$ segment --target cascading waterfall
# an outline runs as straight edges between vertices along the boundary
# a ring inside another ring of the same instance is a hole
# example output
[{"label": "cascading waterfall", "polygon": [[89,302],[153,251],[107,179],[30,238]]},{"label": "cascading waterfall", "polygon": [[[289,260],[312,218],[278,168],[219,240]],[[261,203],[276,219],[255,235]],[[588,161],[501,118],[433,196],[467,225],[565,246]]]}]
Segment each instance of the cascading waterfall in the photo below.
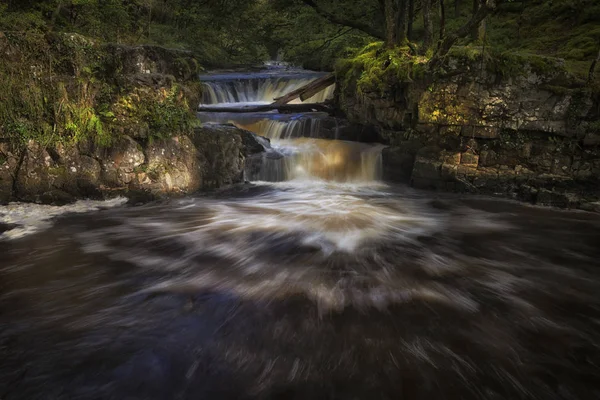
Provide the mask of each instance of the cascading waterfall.
[{"label": "cascading waterfall", "polygon": [[[245,175],[247,180],[253,181],[318,180],[341,182],[367,182],[380,179],[381,146],[373,146],[365,144],[321,139],[321,122],[328,116],[323,113],[310,113],[285,115],[272,112],[255,113],[203,112],[198,115],[203,122],[220,123],[230,123],[265,137],[271,141],[274,153],[264,154],[259,164],[254,160],[248,162]],[[319,78],[323,74],[302,72],[284,75],[256,74],[252,76],[231,74],[203,76],[203,105],[209,104],[217,107],[221,105],[229,107],[268,103]],[[318,103],[332,98],[335,87],[333,85],[305,101],[309,103]]]},{"label": "cascading waterfall", "polygon": [[[271,78],[249,79],[242,79],[230,81],[219,80],[213,81],[203,81],[203,88],[202,105],[216,105],[221,104],[229,106],[236,103],[250,104],[271,103],[277,98],[282,96],[307,84],[316,79],[304,77],[302,78],[277,78],[269,77]],[[335,86],[332,85],[304,102],[308,103],[321,103],[333,97]],[[293,104],[303,103],[298,99],[291,102]]]},{"label": "cascading waterfall", "polygon": [[367,183],[379,180],[381,176],[381,151],[384,147],[380,145],[371,145],[346,141],[300,138],[274,141],[273,146],[279,153],[284,154],[284,158],[271,158],[268,154],[263,157],[261,166],[246,174],[247,179],[257,181],[314,180],[341,182]]},{"label": "cascading waterfall", "polygon": [[300,118],[285,120],[262,119],[253,123],[245,124],[233,120],[229,121],[239,127],[251,131],[274,141],[282,139],[290,139],[302,137],[307,137],[318,138],[321,123],[321,119],[317,117],[304,117]]}]

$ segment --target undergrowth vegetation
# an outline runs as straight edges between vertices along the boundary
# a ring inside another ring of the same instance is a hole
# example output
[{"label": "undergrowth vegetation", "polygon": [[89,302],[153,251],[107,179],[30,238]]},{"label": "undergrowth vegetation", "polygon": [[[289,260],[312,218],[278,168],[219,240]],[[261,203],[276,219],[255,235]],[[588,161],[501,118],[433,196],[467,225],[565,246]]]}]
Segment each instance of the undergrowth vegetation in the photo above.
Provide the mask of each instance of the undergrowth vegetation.
[{"label": "undergrowth vegetation", "polygon": [[382,94],[387,91],[396,83],[411,82],[416,79],[424,78],[426,64],[428,60],[427,56],[412,55],[410,47],[385,48],[382,42],[375,42],[368,45],[355,57],[339,60],[336,66],[336,72],[342,80],[342,85],[347,86],[355,83],[358,93],[377,91]]},{"label": "undergrowth vegetation", "polygon": [[16,145],[23,145],[32,139],[46,146],[62,143],[74,144],[89,139],[102,146],[108,146],[121,135],[125,133],[152,138],[190,131],[197,120],[191,111],[184,90],[174,83],[170,87],[157,89],[146,87],[138,87],[134,84],[117,84],[114,76],[108,75],[106,66],[110,53],[103,50],[101,46],[81,36],[73,34],[45,34],[30,32],[0,34],[0,50],[9,56],[0,64],[0,84],[3,89],[0,93],[0,138],[11,142]]}]

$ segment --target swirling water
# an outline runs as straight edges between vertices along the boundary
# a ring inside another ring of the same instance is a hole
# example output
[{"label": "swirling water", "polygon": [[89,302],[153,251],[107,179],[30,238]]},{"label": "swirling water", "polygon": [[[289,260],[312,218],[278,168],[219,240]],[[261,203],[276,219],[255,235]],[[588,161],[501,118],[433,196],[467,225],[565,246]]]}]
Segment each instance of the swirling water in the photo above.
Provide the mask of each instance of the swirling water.
[{"label": "swirling water", "polygon": [[121,207],[62,217],[44,230],[19,239],[0,241],[0,399],[565,399],[599,399],[600,390],[600,217],[593,214],[538,208],[504,200],[436,194],[377,181],[376,146],[302,140],[273,142],[279,150],[293,152],[282,181],[244,184],[212,193],[134,207]]}]

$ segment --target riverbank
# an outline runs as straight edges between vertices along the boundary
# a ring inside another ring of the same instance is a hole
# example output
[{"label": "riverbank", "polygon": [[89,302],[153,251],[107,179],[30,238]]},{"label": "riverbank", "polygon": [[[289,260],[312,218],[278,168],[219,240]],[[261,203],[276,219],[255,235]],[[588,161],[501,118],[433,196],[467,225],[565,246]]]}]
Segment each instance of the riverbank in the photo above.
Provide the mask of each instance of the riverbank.
[{"label": "riverbank", "polygon": [[243,181],[244,159],[264,150],[264,141],[259,143],[251,133],[229,126],[201,126],[195,112],[201,93],[199,78],[200,62],[189,52],[153,46],[130,46],[98,43],[80,35],[72,34],[0,33],[0,53],[6,58],[0,66],[0,81],[5,89],[0,96],[0,118],[3,122],[0,131],[0,203],[19,201],[60,205],[87,198],[98,199],[127,195],[149,199],[169,195],[179,195]]},{"label": "riverbank", "polygon": [[600,89],[571,75],[560,59],[530,55],[508,54],[492,55],[479,48],[456,48],[438,69],[427,71],[427,58],[410,56],[408,48],[385,51],[375,44],[355,58],[338,64],[337,76],[340,83],[337,95],[338,106],[352,122],[365,125],[377,131],[382,142],[390,145],[384,152],[385,180],[410,183],[413,187],[446,191],[497,194],[542,205],[598,211],[600,194]]}]

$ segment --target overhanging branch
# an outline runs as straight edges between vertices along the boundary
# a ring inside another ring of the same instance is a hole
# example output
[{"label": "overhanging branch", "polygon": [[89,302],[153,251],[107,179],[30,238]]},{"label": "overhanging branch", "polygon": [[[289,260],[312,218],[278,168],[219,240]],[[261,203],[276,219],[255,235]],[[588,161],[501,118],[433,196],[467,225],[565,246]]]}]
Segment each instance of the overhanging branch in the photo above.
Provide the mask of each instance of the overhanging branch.
[{"label": "overhanging branch", "polygon": [[497,4],[502,2],[502,0],[481,0],[481,4],[478,10],[467,23],[462,26],[456,31],[449,34],[439,42],[438,47],[435,54],[429,62],[429,67],[432,68],[438,65],[454,44],[461,38],[465,37],[491,13],[496,9]]},{"label": "overhanging branch", "polygon": [[330,12],[312,0],[302,0],[305,4],[311,7],[320,15],[332,23],[349,27],[359,30],[372,36],[379,39],[384,40],[385,38],[384,32],[379,30],[372,26],[368,24],[353,20],[347,19]]}]

